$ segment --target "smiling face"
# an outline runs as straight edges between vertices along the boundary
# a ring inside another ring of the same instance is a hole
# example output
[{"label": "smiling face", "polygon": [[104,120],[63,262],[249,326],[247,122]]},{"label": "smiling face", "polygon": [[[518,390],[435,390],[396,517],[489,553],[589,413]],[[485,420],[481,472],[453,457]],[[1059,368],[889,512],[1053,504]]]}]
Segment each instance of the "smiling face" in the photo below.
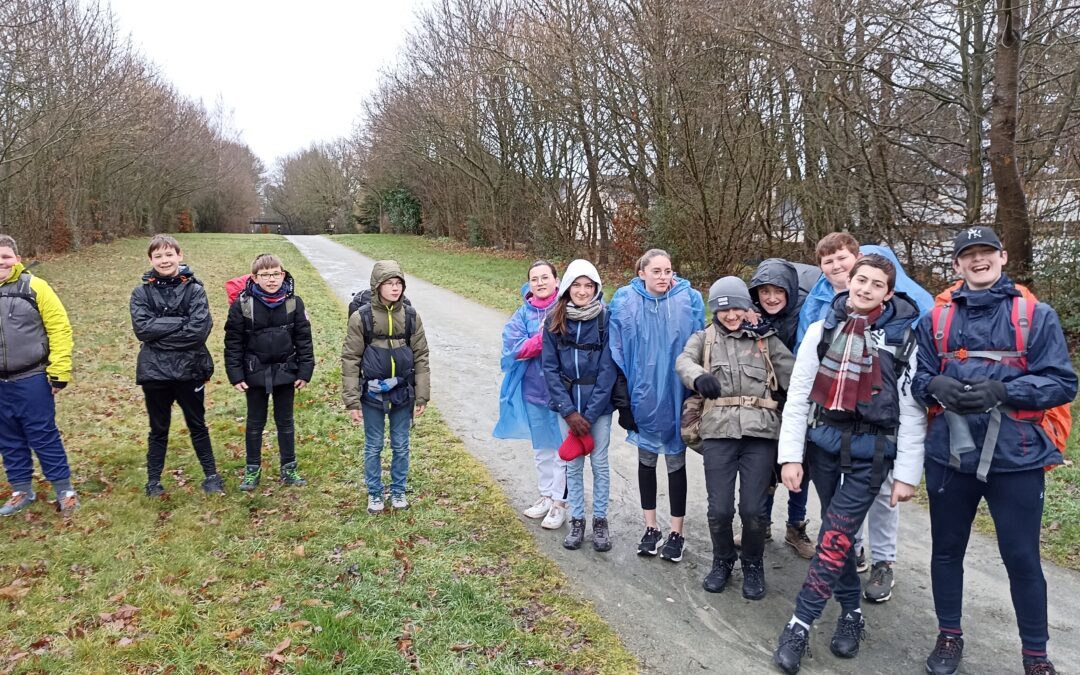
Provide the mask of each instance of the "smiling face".
[{"label": "smiling face", "polygon": [[785,290],[778,286],[770,284],[765,284],[757,288],[758,301],[765,313],[769,315],[775,315],[782,311],[787,305],[787,294]]},{"label": "smiling face", "polygon": [[553,274],[551,268],[546,264],[540,264],[533,267],[529,270],[529,289],[533,296],[539,300],[544,300],[548,298],[557,291],[559,284],[559,278]]},{"label": "smiling face", "polygon": [[183,260],[183,256],[180,250],[167,246],[155,249],[149,256],[151,265],[158,276],[165,277],[172,277],[178,274],[180,265]]},{"label": "smiling face", "polygon": [[0,246],[0,282],[6,281],[11,276],[12,268],[21,261],[21,257],[15,254],[14,250],[10,247],[6,246]]},{"label": "smiling face", "polygon": [[992,287],[1002,275],[1002,270],[1008,259],[1007,252],[998,250],[992,246],[982,245],[973,245],[963,249],[953,263],[953,269],[965,282],[970,290],[982,290]]},{"label": "smiling face", "polygon": [[719,310],[714,314],[718,322],[725,328],[730,331],[737,330],[744,322],[747,310],[739,308],[728,308]]},{"label": "smiling face", "polygon": [[658,296],[664,295],[671,287],[674,274],[670,259],[664,256],[656,255],[650,259],[637,274],[645,283],[646,289],[651,295]]},{"label": "smiling face", "polygon": [[583,307],[591,302],[596,297],[596,285],[592,280],[585,276],[580,276],[570,285],[569,292],[570,300],[576,307]]},{"label": "smiling face", "polygon": [[264,291],[272,295],[280,289],[284,280],[284,270],[280,267],[273,267],[260,270],[255,276],[257,285]]},{"label": "smiling face", "polygon": [[849,304],[854,311],[861,314],[865,314],[876,309],[893,296],[893,291],[889,289],[889,281],[888,274],[883,270],[865,265],[860,265],[848,282]]},{"label": "smiling face", "polygon": [[849,273],[859,257],[846,248],[841,248],[833,253],[822,257],[818,265],[836,292],[842,291],[848,288]]}]

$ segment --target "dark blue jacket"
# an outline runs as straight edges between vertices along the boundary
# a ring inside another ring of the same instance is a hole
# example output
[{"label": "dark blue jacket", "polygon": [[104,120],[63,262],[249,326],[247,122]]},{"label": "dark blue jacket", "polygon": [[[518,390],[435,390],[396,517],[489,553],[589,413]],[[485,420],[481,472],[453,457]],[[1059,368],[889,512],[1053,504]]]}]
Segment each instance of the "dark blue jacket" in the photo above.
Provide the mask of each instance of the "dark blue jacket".
[{"label": "dark blue jacket", "polygon": [[608,311],[595,318],[582,322],[567,319],[567,333],[559,336],[550,330],[550,316],[543,336],[542,368],[550,397],[548,407],[564,418],[576,411],[583,415],[591,423],[595,423],[600,417],[611,414],[614,410],[611,400],[611,393],[616,377],[616,369],[611,357],[608,341],[604,339],[601,349],[583,349],[582,346],[601,345],[600,321],[607,321]]},{"label": "dark blue jacket", "polygon": [[[966,382],[978,379],[995,379],[1005,383],[1008,406],[1021,410],[1044,410],[1073,401],[1077,392],[1077,377],[1073,370],[1064,335],[1056,312],[1048,304],[1038,303],[1035,307],[1027,348],[1027,370],[1009,364],[980,358],[950,359],[942,366],[933,337],[932,314],[923,318],[918,327],[918,368],[913,385],[914,396],[926,406],[936,405],[937,401],[927,392],[931,378],[941,374]],[[1011,316],[1013,298],[1021,294],[1004,274],[992,288],[982,291],[972,291],[965,285],[951,296],[956,307],[948,340],[948,350],[1015,350],[1015,339]],[[990,473],[1026,470],[1061,463],[1062,459],[1056,447],[1037,423],[1015,420],[1004,415]],[[949,434],[945,417],[938,415],[931,420],[926,439],[926,458],[943,465],[949,464]],[[966,416],[976,447],[981,447],[990,417],[987,413]],[[979,452],[964,454],[960,472],[976,473]]]}]

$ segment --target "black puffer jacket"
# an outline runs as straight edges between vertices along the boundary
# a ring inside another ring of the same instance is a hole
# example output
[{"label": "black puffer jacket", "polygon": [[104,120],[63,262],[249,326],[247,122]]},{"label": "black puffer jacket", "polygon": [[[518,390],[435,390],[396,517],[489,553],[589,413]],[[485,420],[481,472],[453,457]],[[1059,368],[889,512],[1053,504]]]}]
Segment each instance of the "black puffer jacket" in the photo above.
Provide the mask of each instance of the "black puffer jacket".
[{"label": "black puffer jacket", "polygon": [[[225,364],[227,377],[233,386],[244,380],[249,386],[271,389],[275,386],[293,383],[297,380],[310,381],[315,368],[311,328],[302,299],[294,294],[294,279],[287,273],[282,287],[286,290],[286,297],[295,299],[295,308],[290,316],[287,301],[271,309],[253,295],[254,280],[249,279],[246,288],[237,298],[230,308],[225,326]],[[243,314],[243,303],[250,303],[253,318],[249,321]]]},{"label": "black puffer jacket", "polygon": [[[761,313],[762,323],[761,335],[767,333],[769,328],[773,329],[786,347],[794,353],[799,316],[803,304],[810,289],[821,275],[819,268],[801,263],[794,263],[778,258],[770,258],[761,262],[755,271],[748,286],[756,310]],[[781,288],[787,293],[787,304],[776,316],[767,315],[759,300],[760,287],[767,284]]]},{"label": "black puffer jacket", "polygon": [[176,277],[158,278],[152,270],[143,275],[142,283],[133,290],[130,301],[130,313],[135,334],[142,344],[137,359],[136,384],[169,381],[208,381],[214,372],[213,361],[205,343],[213,325],[205,290],[188,266],[182,265]]}]

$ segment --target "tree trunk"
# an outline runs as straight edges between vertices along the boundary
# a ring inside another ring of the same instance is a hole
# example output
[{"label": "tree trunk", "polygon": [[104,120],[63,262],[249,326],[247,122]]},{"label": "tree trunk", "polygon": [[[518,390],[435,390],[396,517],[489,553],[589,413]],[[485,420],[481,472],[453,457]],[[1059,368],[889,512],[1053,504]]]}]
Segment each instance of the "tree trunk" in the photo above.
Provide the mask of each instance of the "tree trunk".
[{"label": "tree trunk", "polygon": [[1017,7],[1017,0],[998,0],[998,40],[994,66],[995,74],[995,86],[991,104],[992,115],[988,156],[997,196],[995,226],[1010,256],[1009,271],[1013,278],[1024,283],[1030,282],[1032,262],[1032,232],[1023,185],[1016,157],[1016,132],[1019,102],[1019,69],[1022,41],[1023,12]]}]

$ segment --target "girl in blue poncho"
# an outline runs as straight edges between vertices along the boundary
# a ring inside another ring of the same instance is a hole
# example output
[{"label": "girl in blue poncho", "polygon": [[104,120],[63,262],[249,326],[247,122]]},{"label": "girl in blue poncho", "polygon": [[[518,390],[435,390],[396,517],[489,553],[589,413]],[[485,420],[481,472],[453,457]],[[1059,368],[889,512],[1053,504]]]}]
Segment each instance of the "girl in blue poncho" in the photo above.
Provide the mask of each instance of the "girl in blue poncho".
[{"label": "girl in blue poncho", "polygon": [[[629,431],[628,441],[639,448],[639,488],[646,529],[638,548],[639,555],[657,555],[673,562],[681,561],[683,553],[683,528],[687,491],[685,448],[680,435],[681,407],[688,393],[675,373],[674,364],[690,336],[704,328],[704,304],[700,294],[687,281],[674,274],[669,253],[652,248],[639,259],[636,278],[615,292],[610,307],[610,342],[612,357],[622,375],[612,399],[619,411],[619,424]],[[656,508],[657,481],[656,472],[659,455],[665,455],[671,515],[671,532],[665,542],[657,523]]]},{"label": "girl in blue poncho", "polygon": [[543,520],[541,526],[547,529],[558,529],[563,525],[566,515],[566,486],[565,463],[559,458],[557,450],[562,440],[557,414],[548,408],[549,398],[547,387],[540,366],[544,322],[549,311],[556,301],[560,280],[553,264],[539,259],[528,270],[528,281],[522,288],[523,303],[504,327],[501,366],[504,376],[500,394],[499,418],[494,431],[495,438],[527,439],[532,441],[538,477],[539,500],[523,512],[526,517]]}]

